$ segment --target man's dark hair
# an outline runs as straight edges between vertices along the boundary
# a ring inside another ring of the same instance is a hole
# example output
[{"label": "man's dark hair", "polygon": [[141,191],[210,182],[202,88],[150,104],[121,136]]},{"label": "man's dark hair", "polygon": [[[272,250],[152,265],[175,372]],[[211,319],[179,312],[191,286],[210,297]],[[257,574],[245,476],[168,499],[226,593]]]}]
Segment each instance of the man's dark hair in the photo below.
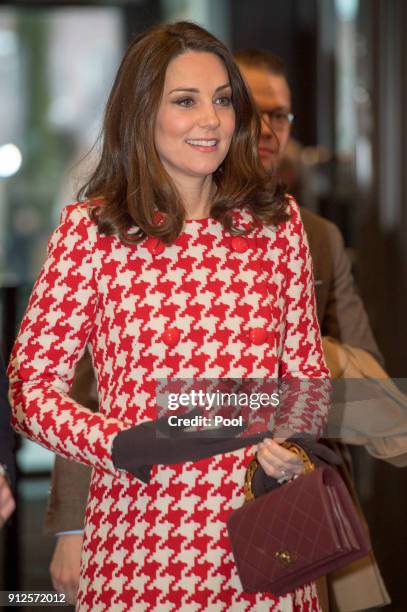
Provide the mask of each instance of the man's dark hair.
[{"label": "man's dark hair", "polygon": [[248,67],[265,69],[277,76],[282,76],[287,80],[287,72],[284,63],[281,58],[267,50],[263,49],[244,49],[234,52],[234,57],[237,63],[243,64]]}]

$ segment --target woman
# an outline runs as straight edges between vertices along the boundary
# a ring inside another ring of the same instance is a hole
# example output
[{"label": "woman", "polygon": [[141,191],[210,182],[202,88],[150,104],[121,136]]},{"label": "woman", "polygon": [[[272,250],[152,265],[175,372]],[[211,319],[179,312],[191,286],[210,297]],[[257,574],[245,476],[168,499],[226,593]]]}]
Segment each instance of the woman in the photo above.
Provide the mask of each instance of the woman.
[{"label": "woman", "polygon": [[[175,449],[152,446],[151,423],[156,417],[156,378],[202,378],[327,377],[314,309],[311,265],[296,204],[266,178],[257,157],[258,119],[240,73],[225,46],[197,25],[184,22],[150,29],[131,44],[120,67],[107,105],[101,161],[82,192],[88,200],[68,207],[51,241],[47,260],[37,282],[15,346],[10,366],[15,428],[64,456],[94,466],[87,509],[78,604],[79,610],[318,610],[313,584],[279,599],[267,593],[243,594],[227,538],[226,520],[231,510],[242,504],[244,472],[255,450],[236,440],[215,441],[210,453],[197,441],[180,441]],[[99,383],[100,413],[92,414],[67,397],[75,366],[88,343]],[[259,461],[268,475],[283,477],[301,471],[297,458],[270,439],[259,444]],[[324,415],[316,411],[303,419],[305,427],[321,425]]]}]

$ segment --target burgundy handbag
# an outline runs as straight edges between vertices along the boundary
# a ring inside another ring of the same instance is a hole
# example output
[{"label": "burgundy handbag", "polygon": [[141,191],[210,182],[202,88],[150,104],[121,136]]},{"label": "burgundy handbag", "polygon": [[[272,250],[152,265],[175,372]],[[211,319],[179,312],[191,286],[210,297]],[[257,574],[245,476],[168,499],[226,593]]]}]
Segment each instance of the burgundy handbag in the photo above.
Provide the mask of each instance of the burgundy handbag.
[{"label": "burgundy handbag", "polygon": [[335,469],[329,466],[316,467],[302,448],[290,442],[282,442],[283,446],[300,455],[304,463],[304,474],[276,489],[255,499],[251,490],[251,479],[259,464],[255,458],[249,465],[245,480],[245,504],[232,512],[228,520],[228,529],[234,556],[243,590],[247,592],[270,592],[278,597],[366,555],[370,549],[370,544],[345,484]]}]

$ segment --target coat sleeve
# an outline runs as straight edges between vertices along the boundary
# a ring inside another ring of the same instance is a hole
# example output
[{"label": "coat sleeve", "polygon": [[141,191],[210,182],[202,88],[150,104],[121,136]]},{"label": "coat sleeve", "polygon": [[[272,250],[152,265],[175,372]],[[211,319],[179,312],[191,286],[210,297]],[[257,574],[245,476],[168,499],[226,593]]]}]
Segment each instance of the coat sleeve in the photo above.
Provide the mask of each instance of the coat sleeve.
[{"label": "coat sleeve", "polygon": [[316,313],[312,264],[309,249],[297,203],[289,197],[289,211],[291,218],[286,224],[286,287],[285,336],[283,340],[279,366],[279,375],[281,380],[280,411],[276,421],[276,428],[285,431],[290,435],[307,433],[317,437],[321,434],[327,418],[330,392],[329,373],[324,360],[319,326]]},{"label": "coat sleeve", "polygon": [[126,424],[116,419],[88,410],[68,396],[76,364],[83,353],[94,324],[98,303],[97,279],[98,255],[96,244],[98,236],[95,224],[90,221],[85,204],[68,206],[63,212],[61,223],[50,239],[47,259],[36,282],[13,349],[8,371],[10,380],[10,399],[12,406],[12,422],[15,429],[24,435],[66,458],[90,465],[118,476],[122,473],[114,467],[111,455],[112,442],[118,432],[128,428]]},{"label": "coat sleeve", "polygon": [[90,484],[91,471],[88,467],[82,464],[64,459],[57,454],[55,461],[51,482],[51,490],[48,501],[44,527],[45,533],[55,535],[55,534],[75,530],[80,530],[84,529],[86,507]]},{"label": "coat sleeve", "polygon": [[368,351],[383,365],[384,361],[373,335],[363,303],[355,286],[351,270],[351,264],[345,248],[341,233],[335,225],[327,223],[327,231],[333,259],[333,268],[332,281],[330,286],[328,299],[321,326],[322,335],[330,336],[346,344]]}]

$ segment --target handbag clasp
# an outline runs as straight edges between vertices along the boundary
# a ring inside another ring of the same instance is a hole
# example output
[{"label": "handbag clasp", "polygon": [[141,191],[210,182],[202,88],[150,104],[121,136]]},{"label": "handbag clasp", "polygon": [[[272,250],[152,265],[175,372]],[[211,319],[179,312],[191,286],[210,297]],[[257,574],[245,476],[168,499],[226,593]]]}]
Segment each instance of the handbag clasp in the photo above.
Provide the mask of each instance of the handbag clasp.
[{"label": "handbag clasp", "polygon": [[275,557],[278,562],[283,566],[286,567],[296,562],[297,558],[297,555],[295,551],[290,552],[290,551],[285,550],[283,551],[278,551],[275,553]]}]

